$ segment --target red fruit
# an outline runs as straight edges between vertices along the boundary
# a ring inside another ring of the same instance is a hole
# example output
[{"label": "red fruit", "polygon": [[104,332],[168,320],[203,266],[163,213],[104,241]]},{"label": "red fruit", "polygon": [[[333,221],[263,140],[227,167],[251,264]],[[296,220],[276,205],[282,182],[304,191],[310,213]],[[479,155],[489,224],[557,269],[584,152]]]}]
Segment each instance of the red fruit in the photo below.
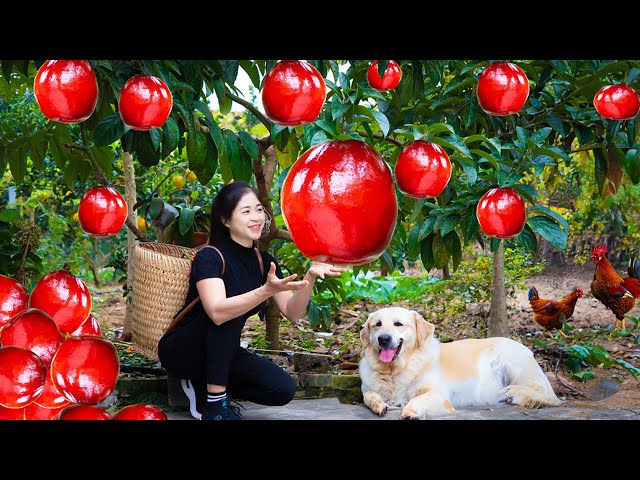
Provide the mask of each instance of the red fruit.
[{"label": "red fruit", "polygon": [[52,359],[64,338],[56,323],[51,317],[41,310],[33,308],[29,308],[14,316],[11,321],[7,323],[0,333],[0,343],[4,346],[12,345],[28,349],[37,354],[44,363],[49,367]]},{"label": "red fruit", "polygon": [[57,420],[60,413],[65,407],[65,406],[54,408],[49,408],[43,407],[34,402],[24,408],[24,412],[25,420]]},{"label": "red fruit", "polygon": [[85,60],[48,60],[39,68],[34,81],[34,92],[37,103],[45,117],[51,120],[62,123],[79,123],[89,118],[94,111],[98,98],[98,85],[95,73],[89,62]]},{"label": "red fruit", "polygon": [[17,280],[4,275],[0,275],[0,329],[14,316],[28,307],[29,294],[25,287],[20,284]]},{"label": "red fruit", "polygon": [[261,94],[263,106],[266,114],[272,121],[278,124],[292,126],[301,125],[314,121],[320,113],[326,98],[326,85],[323,78],[315,67],[303,60],[282,60],[274,65],[265,77]]},{"label": "red fruit", "polygon": [[283,184],[281,195],[281,208],[285,222],[295,244],[305,256],[314,260],[342,265],[356,265],[371,262],[382,254],[391,240],[397,219],[397,199],[390,169],[377,152],[366,143],[356,140],[335,140],[316,145],[307,150],[291,167]]},{"label": "red fruit", "polygon": [[113,415],[112,420],[168,420],[167,414],[160,408],[154,405],[148,404],[134,404],[122,408]]},{"label": "red fruit", "polygon": [[44,408],[53,409],[63,408],[71,403],[57,388],[53,382],[51,375],[51,370],[49,369],[47,373],[44,388],[41,394],[37,398],[34,403],[35,403]]},{"label": "red fruit", "polygon": [[121,91],[118,106],[121,117],[125,125],[132,129],[142,131],[160,127],[165,123],[172,109],[173,101],[172,93],[162,80],[154,76],[134,75],[125,84]]},{"label": "red fruit", "polygon": [[114,389],[119,375],[119,359],[114,345],[101,337],[87,335],[85,336],[67,338],[59,348],[51,363],[51,374],[54,385],[71,402],[90,405],[94,405],[104,401]]},{"label": "red fruit", "polygon": [[640,99],[636,91],[630,86],[623,84],[606,85],[598,91],[594,97],[594,106],[600,115],[606,118],[616,120],[628,120],[635,117],[640,109]]},{"label": "red fruit", "polygon": [[101,328],[99,323],[97,319],[96,319],[91,313],[86,320],[73,332],[72,331],[71,336],[91,335],[100,336],[102,335]]},{"label": "red fruit", "polygon": [[529,82],[527,77],[523,70],[515,64],[507,62],[493,62],[483,70],[478,79],[477,90],[477,98],[480,106],[486,113],[496,116],[503,116],[519,112],[525,104],[529,94]]},{"label": "red fruit", "polygon": [[109,420],[110,416],[108,412],[101,408],[94,405],[84,405],[72,404],[62,409],[58,416],[58,420]]},{"label": "red fruit", "polygon": [[450,160],[444,149],[437,144],[417,139],[404,147],[397,160],[394,171],[398,188],[405,195],[415,198],[432,198],[438,196],[444,189],[450,180],[452,167]]},{"label": "red fruit", "polygon": [[43,361],[33,352],[25,348],[14,346],[1,346],[0,351],[0,405],[9,408],[19,408],[24,407],[33,402],[43,392],[47,369]]},{"label": "red fruit", "polygon": [[481,228],[487,236],[501,238],[513,238],[520,234],[524,227],[526,220],[526,212],[524,202],[520,195],[513,189],[509,187],[502,188],[494,188],[488,191],[483,195],[478,204],[476,210],[476,215]]},{"label": "red fruit", "polygon": [[80,225],[84,232],[94,236],[105,236],[117,234],[123,226],[126,220],[128,213],[128,205],[124,198],[115,188],[107,186],[95,186],[88,189],[83,196],[80,202],[78,212],[78,217]]},{"label": "red fruit", "polygon": [[378,67],[378,60],[376,60],[370,64],[367,70],[367,79],[370,86],[374,89],[382,91],[386,91],[395,89],[401,81],[402,75],[402,71],[399,65],[394,60],[389,60],[383,76],[380,78]]},{"label": "red fruit", "polygon": [[69,333],[75,331],[87,318],[91,311],[92,303],[90,293],[85,283],[79,278],[66,270],[59,270],[49,273],[40,279],[31,293],[28,307],[40,309],[53,318],[62,333]]}]

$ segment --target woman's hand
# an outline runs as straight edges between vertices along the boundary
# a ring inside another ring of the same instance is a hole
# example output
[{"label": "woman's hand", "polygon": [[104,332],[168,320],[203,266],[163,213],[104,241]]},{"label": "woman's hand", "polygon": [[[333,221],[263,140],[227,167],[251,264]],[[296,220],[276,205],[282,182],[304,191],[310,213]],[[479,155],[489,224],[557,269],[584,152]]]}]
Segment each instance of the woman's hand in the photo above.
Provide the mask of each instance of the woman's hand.
[{"label": "woman's hand", "polygon": [[321,262],[316,261],[312,261],[311,265],[307,273],[315,278],[320,278],[324,279],[325,275],[335,277],[346,271],[346,268],[333,265]]},{"label": "woman's hand", "polygon": [[277,277],[275,264],[271,261],[270,267],[264,287],[269,296],[271,296],[281,291],[294,290],[298,290],[306,287],[310,284],[308,280],[294,281],[297,276],[297,274],[290,275],[281,279]]}]

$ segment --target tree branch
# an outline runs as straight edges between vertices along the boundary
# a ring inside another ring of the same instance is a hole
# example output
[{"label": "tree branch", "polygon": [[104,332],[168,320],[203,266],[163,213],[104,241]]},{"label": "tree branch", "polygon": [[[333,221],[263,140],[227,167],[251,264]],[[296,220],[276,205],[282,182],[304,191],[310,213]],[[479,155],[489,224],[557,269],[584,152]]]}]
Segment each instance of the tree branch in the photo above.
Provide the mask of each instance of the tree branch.
[{"label": "tree branch", "polygon": [[[403,147],[404,145],[398,140],[394,138],[390,137],[385,137],[380,133],[372,133],[373,138],[383,139],[398,146],[399,147]],[[356,133],[363,137],[369,137],[369,135],[365,132],[360,131],[356,131]]]},{"label": "tree branch", "polygon": [[267,117],[263,114],[252,104],[248,101],[228,91],[225,91],[225,96],[226,96],[235,102],[243,106],[259,119],[263,123],[267,129],[271,132],[273,124]]}]

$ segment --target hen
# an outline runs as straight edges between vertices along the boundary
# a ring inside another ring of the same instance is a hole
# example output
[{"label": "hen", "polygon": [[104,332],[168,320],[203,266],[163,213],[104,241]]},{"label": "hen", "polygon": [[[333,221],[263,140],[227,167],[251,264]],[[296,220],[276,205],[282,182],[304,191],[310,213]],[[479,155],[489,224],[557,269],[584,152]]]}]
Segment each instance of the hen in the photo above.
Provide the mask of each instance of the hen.
[{"label": "hen", "polygon": [[603,244],[595,247],[592,252],[592,260],[596,267],[593,280],[590,287],[592,295],[615,314],[616,318],[614,326],[614,330],[618,330],[618,321],[621,321],[621,329],[625,329],[624,321],[626,313],[630,311],[634,306],[637,298],[640,298],[640,270],[637,264],[635,255],[631,257],[628,267],[628,277],[622,278],[618,275],[606,257],[608,250],[607,246]]},{"label": "hen", "polygon": [[577,300],[583,296],[583,290],[579,285],[576,289],[560,300],[552,300],[540,298],[537,289],[534,287],[529,290],[528,295],[529,301],[532,308],[534,321],[543,328],[542,336],[547,332],[552,339],[554,337],[549,330],[556,329],[564,336],[567,337],[562,330],[563,322],[568,321],[573,314]]}]

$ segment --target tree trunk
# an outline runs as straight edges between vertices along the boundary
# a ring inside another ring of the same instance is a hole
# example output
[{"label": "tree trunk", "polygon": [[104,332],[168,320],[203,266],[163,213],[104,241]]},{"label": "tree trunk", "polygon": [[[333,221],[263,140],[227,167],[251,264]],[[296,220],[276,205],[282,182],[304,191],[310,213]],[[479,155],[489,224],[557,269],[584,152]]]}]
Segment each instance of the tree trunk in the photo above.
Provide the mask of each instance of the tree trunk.
[{"label": "tree trunk", "polygon": [[281,314],[278,308],[274,302],[270,300],[268,303],[266,310],[266,337],[269,349],[277,350],[280,349],[279,336],[279,327]]},{"label": "tree trunk", "polygon": [[[128,207],[128,216],[137,226],[137,211],[133,210],[133,206],[137,203],[137,199],[133,156],[128,152],[123,152],[123,165],[125,185],[125,196]],[[136,236],[132,230],[128,228],[127,233],[127,246],[128,250],[127,269],[127,292],[131,293],[133,281],[134,265],[134,251],[137,241]],[[132,329],[133,307],[132,302],[128,301],[126,304],[126,309],[123,330],[121,336],[121,340],[128,341],[132,339]]]},{"label": "tree trunk", "polygon": [[490,313],[488,319],[488,328],[487,337],[508,336],[508,321],[506,303],[506,291],[504,283],[504,243],[502,240],[493,257],[493,266],[490,309]]},{"label": "tree trunk", "polygon": [[449,269],[448,264],[444,266],[442,270],[442,279],[445,280],[449,280],[451,279],[451,275]]}]

